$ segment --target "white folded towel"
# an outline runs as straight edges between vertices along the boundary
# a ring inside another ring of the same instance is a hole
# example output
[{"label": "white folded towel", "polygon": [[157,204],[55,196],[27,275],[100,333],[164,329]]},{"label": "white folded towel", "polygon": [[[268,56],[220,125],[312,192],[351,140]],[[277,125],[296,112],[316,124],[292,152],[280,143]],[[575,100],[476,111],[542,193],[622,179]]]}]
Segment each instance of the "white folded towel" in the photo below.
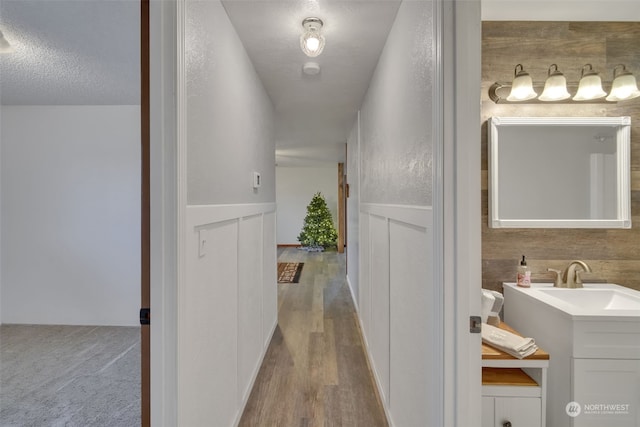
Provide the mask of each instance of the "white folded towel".
[{"label": "white folded towel", "polygon": [[538,348],[533,338],[527,338],[521,337],[510,332],[493,326],[488,324],[483,323],[481,333],[483,342],[517,358],[522,359],[535,353]]}]

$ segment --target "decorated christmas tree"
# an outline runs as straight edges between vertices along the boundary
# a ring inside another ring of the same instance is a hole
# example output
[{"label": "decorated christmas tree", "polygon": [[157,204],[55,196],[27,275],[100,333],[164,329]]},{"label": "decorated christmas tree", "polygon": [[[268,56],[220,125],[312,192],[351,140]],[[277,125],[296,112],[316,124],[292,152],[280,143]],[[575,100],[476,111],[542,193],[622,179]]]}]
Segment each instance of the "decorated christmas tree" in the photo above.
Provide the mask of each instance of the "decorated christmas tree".
[{"label": "decorated christmas tree", "polygon": [[303,246],[309,248],[328,247],[332,247],[336,245],[337,235],[333,222],[332,215],[328,208],[325,199],[319,191],[313,197],[307,208],[307,214],[304,220],[303,229],[297,238]]}]

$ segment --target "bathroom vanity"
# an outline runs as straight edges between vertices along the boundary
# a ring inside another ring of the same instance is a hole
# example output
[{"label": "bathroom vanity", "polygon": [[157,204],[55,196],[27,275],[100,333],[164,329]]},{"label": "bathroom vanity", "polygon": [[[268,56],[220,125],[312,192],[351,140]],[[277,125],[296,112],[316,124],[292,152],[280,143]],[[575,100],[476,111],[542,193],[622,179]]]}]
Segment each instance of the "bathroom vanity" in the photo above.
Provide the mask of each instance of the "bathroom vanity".
[{"label": "bathroom vanity", "polygon": [[583,288],[575,289],[559,288],[550,283],[535,283],[529,288],[521,288],[512,283],[504,283],[504,319],[523,334],[534,338],[538,344],[552,353],[548,370],[547,426],[559,427],[640,427],[640,292],[613,284],[584,284]]},{"label": "bathroom vanity", "polygon": [[[523,359],[519,359],[483,343],[482,353],[482,427],[545,427],[547,376],[547,370],[549,363],[549,354],[540,348],[532,355]],[[518,334],[517,332],[502,321],[499,328]]]}]

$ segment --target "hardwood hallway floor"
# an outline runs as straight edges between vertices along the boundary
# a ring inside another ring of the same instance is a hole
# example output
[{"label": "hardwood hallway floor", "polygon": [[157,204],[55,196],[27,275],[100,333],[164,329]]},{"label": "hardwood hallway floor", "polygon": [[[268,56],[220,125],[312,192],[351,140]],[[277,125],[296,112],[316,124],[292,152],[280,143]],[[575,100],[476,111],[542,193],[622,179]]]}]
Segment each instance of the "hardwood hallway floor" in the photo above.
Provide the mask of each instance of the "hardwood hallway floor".
[{"label": "hardwood hallway floor", "polygon": [[269,347],[239,425],[243,427],[322,427],[375,427],[388,425],[366,360],[355,310],[346,280],[344,255],[335,252],[311,253],[294,248],[278,250],[278,262],[305,262],[299,284],[278,284],[279,323]]}]

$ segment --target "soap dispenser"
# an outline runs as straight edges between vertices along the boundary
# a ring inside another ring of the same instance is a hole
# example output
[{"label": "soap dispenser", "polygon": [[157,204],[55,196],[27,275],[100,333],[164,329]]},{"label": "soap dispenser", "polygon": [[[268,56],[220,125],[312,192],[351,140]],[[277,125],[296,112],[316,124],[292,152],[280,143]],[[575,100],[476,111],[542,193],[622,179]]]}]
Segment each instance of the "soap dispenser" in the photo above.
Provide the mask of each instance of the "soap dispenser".
[{"label": "soap dispenser", "polygon": [[524,254],[517,269],[517,286],[524,287],[530,287],[531,283],[531,272],[527,266],[526,260]]}]

